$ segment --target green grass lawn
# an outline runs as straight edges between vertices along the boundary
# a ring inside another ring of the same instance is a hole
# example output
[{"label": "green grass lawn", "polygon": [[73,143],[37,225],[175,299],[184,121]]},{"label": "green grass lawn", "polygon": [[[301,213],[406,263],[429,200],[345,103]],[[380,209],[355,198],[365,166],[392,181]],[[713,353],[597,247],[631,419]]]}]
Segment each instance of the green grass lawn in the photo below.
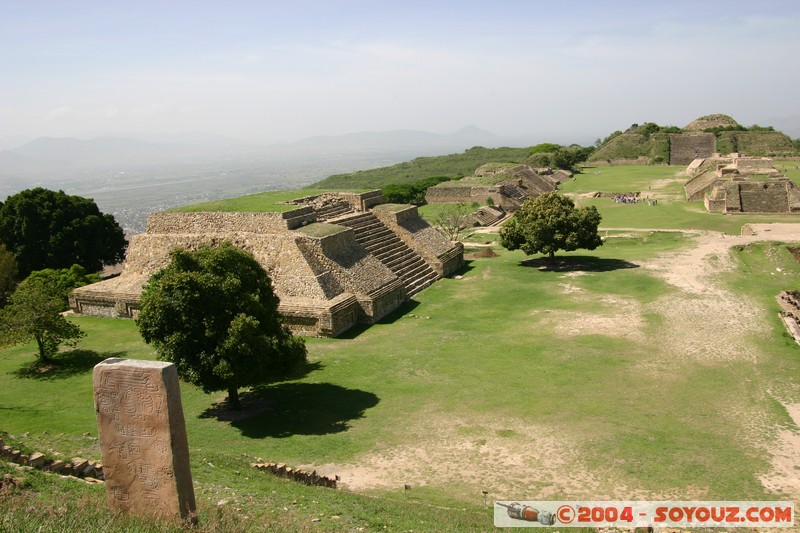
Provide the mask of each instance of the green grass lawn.
[{"label": "green grass lawn", "polygon": [[[269,191],[236,198],[211,201],[172,209],[179,212],[214,211],[239,212],[282,212],[298,208],[298,206],[286,203],[291,200],[321,194],[328,190],[308,188],[304,189]],[[367,189],[350,189],[354,192],[362,192]]]},{"label": "green grass lawn", "polygon": [[[224,394],[207,395],[189,384],[182,387],[195,478],[201,486],[214,484],[220,471],[207,463],[243,465],[242,457],[261,457],[293,464],[347,463],[367,454],[409,444],[409,432],[417,431],[414,420],[430,416],[460,417],[475,438],[497,433],[520,434],[516,424],[541,424],[580,443],[586,464],[615,478],[632,479],[641,490],[668,491],[691,485],[702,486],[713,498],[764,497],[753,475],[765,468],[763,455],[736,441],[737,424],[714,424],[717,409],[757,393],[757,386],[731,387],[756,373],[762,386],[787,386],[787,378],[800,370],[796,347],[787,342],[775,320],[769,336],[769,357],[754,370],[750,365],[732,364],[706,374],[693,372],[686,360],[667,365],[681,379],[636,375],[637,361],[645,351],[669,353],[671,346],[657,346],[597,331],[565,336],[548,314],[566,319],[588,311],[612,317],[616,310],[603,299],[615,297],[646,306],[674,289],[631,263],[686,245],[684,237],[675,233],[646,232],[632,237],[614,237],[593,253],[568,254],[586,267],[590,273],[567,280],[582,292],[581,298],[563,297],[564,274],[522,266],[523,255],[499,250],[499,258],[472,260],[462,279],[445,279],[418,295],[416,307],[346,339],[308,339],[310,358],[317,368],[299,381],[270,385],[252,393],[271,402],[269,409],[243,422],[220,421],[206,411]],[[91,390],[91,366],[105,356],[153,358],[131,321],[82,317],[75,320],[89,335],[76,352],[60,355],[67,370],[49,377],[34,377],[26,370],[35,349],[30,345],[5,350],[0,361],[0,403],[3,407],[3,428],[38,450],[99,458]],[[427,496],[442,503],[474,499],[474,495],[434,483]],[[786,281],[770,279],[748,293],[766,303]],[[516,423],[493,429],[467,421],[511,415]],[[740,275],[751,281],[756,267],[744,262],[729,283],[743,285]],[[657,314],[645,315],[644,331],[655,333],[662,324]],[[769,264],[769,253],[748,250],[750,264]],[[780,260],[785,272],[798,273],[796,264],[784,257]]]},{"label": "green grass lawn", "polygon": [[[586,167],[575,181],[567,181],[559,188],[563,193],[575,197],[578,206],[595,205],[603,216],[601,227],[620,227],[674,229],[693,229],[717,231],[739,235],[743,224],[751,223],[796,222],[796,215],[741,214],[737,215],[726,215],[719,213],[708,213],[705,209],[703,202],[686,202],[683,187],[688,178],[679,174],[685,167],[667,166],[631,166]],[[658,198],[658,205],[650,206],[645,202],[630,204],[615,203],[609,198],[585,198],[586,194],[594,192],[614,192],[618,193],[639,192],[642,197]],[[792,170],[790,176],[800,177],[800,172]],[[795,162],[791,161],[786,164],[794,169]]]},{"label": "green grass lawn", "polygon": [[[642,265],[691,246],[692,238],[676,231],[607,231],[604,247],[565,254],[567,270],[541,270],[542,263],[493,245],[498,257],[471,259],[459,276],[439,281],[382,322],[335,339],[307,339],[311,370],[299,380],[263,386],[245,394],[245,401],[261,401],[264,408],[245,420],[221,420],[210,409],[225,393],[207,395],[189,384],[181,384],[193,473],[202,519],[236,529],[270,527],[280,530],[452,530],[491,530],[491,510],[484,510],[480,488],[490,491],[490,499],[587,498],[600,494],[722,500],[777,499],[758,480],[770,467],[766,445],[775,440],[779,429],[793,425],[781,403],[799,403],[800,350],[782,329],[773,297],[782,289],[796,287],[800,266],[782,244],[751,244],[734,252],[735,269],[721,277],[722,287],[746,300],[759,328],[737,339],[735,356],[714,360],[690,355],[692,335],[675,334],[673,322],[682,311],[665,307],[679,291]],[[0,428],[33,450],[99,459],[91,386],[91,367],[104,357],[154,358],[132,321],[82,317],[73,319],[88,333],[76,350],[62,353],[53,370],[41,376],[32,368],[33,344],[0,351]],[[672,183],[658,189],[665,199],[658,207],[616,205],[609,200],[580,198],[581,203],[596,202],[607,227],[701,228],[740,233],[736,226],[762,218],[708,215],[679,200],[680,184]],[[386,463],[397,483],[357,494],[303,487],[253,471],[248,464],[258,457],[291,465],[337,465],[342,469]],[[615,167],[581,175],[563,189],[576,196],[597,190],[627,192],[673,178],[677,169],[670,167]],[[59,503],[44,503],[59,490],[48,478],[34,478],[40,499],[57,524]],[[38,524],[19,507],[0,498],[0,510],[33,527]],[[75,496],[102,508],[101,490],[80,486]],[[479,249],[473,245],[496,242],[496,235],[474,234],[467,241],[467,254]],[[576,482],[557,484],[551,474],[555,471]],[[401,489],[407,477],[415,480],[407,494]],[[454,456],[469,459],[457,465],[445,463]],[[265,199],[246,200],[255,209]],[[552,461],[540,450],[553,447]]]}]

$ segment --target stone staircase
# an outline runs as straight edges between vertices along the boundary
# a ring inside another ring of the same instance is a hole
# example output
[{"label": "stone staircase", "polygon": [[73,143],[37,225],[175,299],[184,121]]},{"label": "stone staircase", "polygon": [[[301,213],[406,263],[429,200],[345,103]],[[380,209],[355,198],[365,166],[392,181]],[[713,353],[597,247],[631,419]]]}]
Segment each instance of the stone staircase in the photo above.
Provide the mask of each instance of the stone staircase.
[{"label": "stone staircase", "polygon": [[421,291],[439,278],[438,274],[423,260],[421,256],[411,249],[377,218],[373,214],[366,212],[340,218],[330,222],[352,228],[356,239],[367,251],[378,259],[401,279],[409,297]]},{"label": "stone staircase", "polygon": [[501,186],[503,192],[509,197],[522,203],[529,196],[524,192],[517,186],[513,184],[509,183],[505,183]]},{"label": "stone staircase", "polygon": [[492,226],[504,218],[505,214],[502,210],[485,206],[478,209],[475,216],[479,223],[483,226]]},{"label": "stone staircase", "polygon": [[329,221],[332,219],[351,213],[355,212],[355,208],[347,202],[343,201],[331,201],[314,208],[319,222],[324,222]]}]

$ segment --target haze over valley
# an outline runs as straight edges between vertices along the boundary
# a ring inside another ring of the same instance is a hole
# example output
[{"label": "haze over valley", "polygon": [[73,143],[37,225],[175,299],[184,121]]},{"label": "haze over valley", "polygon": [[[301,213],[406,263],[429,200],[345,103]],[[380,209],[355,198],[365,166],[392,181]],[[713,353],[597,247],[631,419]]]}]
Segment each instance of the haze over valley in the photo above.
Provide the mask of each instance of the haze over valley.
[{"label": "haze over valley", "polygon": [[253,3],[141,2],[117,5],[88,0],[68,3],[44,2],[0,2],[0,198],[36,184],[94,197],[102,209],[116,215],[129,233],[141,230],[146,213],[184,203],[272,189],[303,186],[335,173],[390,164],[421,156],[460,152],[473,146],[529,146],[544,142],[588,145],[616,130],[647,121],[680,127],[700,115],[728,113],[743,125],[771,125],[793,137],[800,136],[800,108],[795,94],[800,72],[789,59],[800,55],[800,7],[792,1],[574,2],[550,5],[512,0],[495,3],[341,2]]},{"label": "haze over valley", "polygon": [[264,146],[215,135],[182,135],[144,140],[132,137],[58,138],[40,138],[0,152],[0,197],[4,198],[23,189],[39,186],[93,198],[102,211],[113,214],[129,235],[144,231],[148,213],[190,203],[240,196],[263,191],[304,187],[332,174],[384,166],[425,155],[435,155],[460,151],[473,145],[498,146],[514,139],[504,139],[474,127],[467,127],[447,136],[412,130],[355,133],[349,135],[308,138],[292,143]]}]

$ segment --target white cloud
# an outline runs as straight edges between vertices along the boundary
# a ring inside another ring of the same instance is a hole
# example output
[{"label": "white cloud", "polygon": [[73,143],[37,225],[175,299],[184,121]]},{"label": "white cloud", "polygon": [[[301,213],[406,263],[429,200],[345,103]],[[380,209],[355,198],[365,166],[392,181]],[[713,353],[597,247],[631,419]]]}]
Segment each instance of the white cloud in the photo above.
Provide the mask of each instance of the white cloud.
[{"label": "white cloud", "polygon": [[71,119],[76,118],[80,115],[75,108],[71,106],[67,105],[63,105],[55,108],[48,111],[45,116],[45,120],[50,121],[65,119]]}]

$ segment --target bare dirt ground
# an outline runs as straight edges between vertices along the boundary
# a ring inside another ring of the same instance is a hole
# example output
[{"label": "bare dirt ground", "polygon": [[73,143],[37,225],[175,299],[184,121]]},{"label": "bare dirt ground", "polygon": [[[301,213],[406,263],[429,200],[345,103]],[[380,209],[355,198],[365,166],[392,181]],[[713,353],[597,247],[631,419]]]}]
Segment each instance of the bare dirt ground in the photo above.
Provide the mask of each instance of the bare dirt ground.
[{"label": "bare dirt ground", "polygon": [[[322,474],[339,474],[344,485],[353,490],[402,488],[404,484],[423,486],[428,484],[462,486],[471,493],[488,489],[494,498],[518,498],[520,494],[531,495],[544,499],[567,495],[573,498],[610,499],[689,499],[703,495],[690,487],[681,487],[672,494],[641,493],[620,480],[609,479],[606,473],[593,472],[582,463],[579,444],[552,432],[548,427],[536,427],[511,420],[453,417],[443,413],[430,413],[410,424],[408,444],[373,451],[352,464],[314,465]],[[695,361],[704,365],[721,364],[731,360],[756,361],[763,355],[748,336],[763,328],[766,310],[756,308],[718,283],[715,274],[732,268],[730,247],[763,240],[800,241],[800,224],[751,224],[751,235],[732,236],[714,232],[685,231],[694,237],[694,244],[681,252],[666,254],[639,264],[678,289],[645,306],[633,300],[597,301],[598,306],[618,310],[611,314],[590,312],[548,317],[564,335],[593,333],[614,334],[633,340],[641,339],[644,313],[656,313],[664,317],[664,327],[654,343],[668,345],[681,337],[683,361]],[[739,413],[734,416],[752,416],[753,422],[744,438],[765,448],[772,458],[772,470],[760,479],[765,488],[800,498],[800,431],[786,428],[777,430],[777,440],[763,443],[764,428],[756,412]],[[585,298],[573,280],[581,272],[568,272],[563,275],[563,295],[570,298]],[[644,372],[664,371],[658,360],[647,360],[642,363]],[[796,423],[800,427],[800,404],[784,404]]]}]

